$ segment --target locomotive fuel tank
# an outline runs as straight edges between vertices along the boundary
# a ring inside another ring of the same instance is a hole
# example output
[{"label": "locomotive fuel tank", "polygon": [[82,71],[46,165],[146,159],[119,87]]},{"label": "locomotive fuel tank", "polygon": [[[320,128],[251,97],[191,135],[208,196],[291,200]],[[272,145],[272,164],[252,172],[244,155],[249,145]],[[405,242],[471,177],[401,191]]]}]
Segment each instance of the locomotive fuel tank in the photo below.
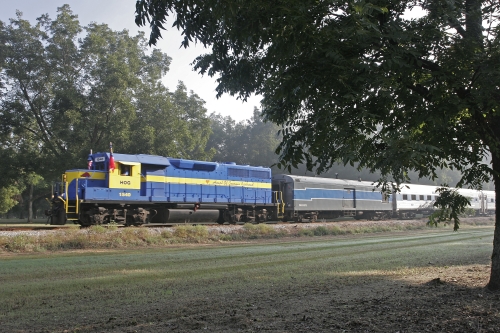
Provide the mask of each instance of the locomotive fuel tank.
[{"label": "locomotive fuel tank", "polygon": [[219,218],[219,210],[206,210],[202,209],[198,210],[186,209],[167,209],[164,215],[164,219],[163,223],[188,223],[211,222],[216,222]]}]

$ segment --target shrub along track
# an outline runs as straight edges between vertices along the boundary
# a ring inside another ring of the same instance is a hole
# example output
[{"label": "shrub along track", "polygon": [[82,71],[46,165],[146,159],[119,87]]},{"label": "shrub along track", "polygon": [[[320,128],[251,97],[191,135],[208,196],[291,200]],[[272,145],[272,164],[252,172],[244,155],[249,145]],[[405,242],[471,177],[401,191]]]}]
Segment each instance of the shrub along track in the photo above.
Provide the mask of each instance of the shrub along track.
[{"label": "shrub along track", "polygon": [[[350,219],[341,219],[329,221],[320,221],[312,223],[305,222],[301,223],[289,222],[272,221],[262,224],[288,226],[316,226],[320,225],[359,226],[388,225],[392,226],[414,224],[423,224],[425,220],[399,220],[395,219],[391,220],[382,220],[378,221],[368,220],[357,220],[349,218]],[[62,230],[74,227],[79,227],[79,224],[68,223],[64,225],[51,225],[47,223],[34,223],[18,222],[16,223],[0,223],[0,232],[5,231],[20,231],[43,230]],[[188,222],[183,223],[176,223],[160,224],[156,223],[143,225],[143,227],[154,228],[173,227],[183,225],[192,225]],[[211,222],[201,222],[196,225],[203,225],[209,227],[220,227],[220,224]],[[221,226],[238,228],[246,223],[228,224],[226,223]],[[101,226],[105,227],[125,227],[124,225],[110,224]],[[480,218],[479,220],[484,220],[484,218]]]}]

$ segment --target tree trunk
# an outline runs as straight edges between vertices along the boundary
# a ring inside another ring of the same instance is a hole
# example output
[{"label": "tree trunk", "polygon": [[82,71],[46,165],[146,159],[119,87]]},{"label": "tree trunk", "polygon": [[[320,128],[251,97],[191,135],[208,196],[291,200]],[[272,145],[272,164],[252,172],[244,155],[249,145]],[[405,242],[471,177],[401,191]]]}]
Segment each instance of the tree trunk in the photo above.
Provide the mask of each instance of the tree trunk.
[{"label": "tree trunk", "polygon": [[33,204],[33,194],[34,186],[35,185],[31,184],[29,186],[29,190],[28,209],[28,223],[31,223],[33,219],[33,208],[32,210]]},{"label": "tree trunk", "polygon": [[489,290],[500,290],[500,219],[498,211],[498,204],[500,201],[500,156],[500,152],[492,152],[492,164],[494,172],[493,178],[495,187],[495,224],[493,244],[493,251],[491,259],[491,271],[490,278],[489,282],[487,286]]}]

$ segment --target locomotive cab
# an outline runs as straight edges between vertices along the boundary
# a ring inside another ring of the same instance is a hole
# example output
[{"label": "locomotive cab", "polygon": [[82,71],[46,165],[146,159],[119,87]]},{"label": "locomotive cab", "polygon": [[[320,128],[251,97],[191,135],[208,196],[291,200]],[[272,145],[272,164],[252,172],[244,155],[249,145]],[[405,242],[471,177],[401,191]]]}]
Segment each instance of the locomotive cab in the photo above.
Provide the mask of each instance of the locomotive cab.
[{"label": "locomotive cab", "polygon": [[114,170],[109,172],[109,189],[116,188],[124,189],[125,193],[129,190],[140,190],[141,182],[141,174],[140,170],[141,166],[139,162],[127,162],[121,161],[116,163],[118,167]]}]

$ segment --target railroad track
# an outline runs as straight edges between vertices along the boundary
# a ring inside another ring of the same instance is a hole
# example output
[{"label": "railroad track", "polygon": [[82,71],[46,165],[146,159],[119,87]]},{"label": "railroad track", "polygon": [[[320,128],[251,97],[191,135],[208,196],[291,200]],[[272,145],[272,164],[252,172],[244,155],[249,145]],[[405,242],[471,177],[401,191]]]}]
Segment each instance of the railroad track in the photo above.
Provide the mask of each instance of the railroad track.
[{"label": "railroad track", "polygon": [[[0,231],[25,231],[48,230],[59,230],[66,229],[71,227],[78,226],[78,224],[72,224],[68,223],[64,225],[36,224],[13,224],[0,224]],[[195,223],[170,223],[166,224],[152,223],[142,225],[141,227],[152,228],[173,227],[183,225],[202,225],[210,227],[221,226],[220,224],[211,222],[199,222]],[[287,225],[292,224],[296,224],[294,222],[269,221],[264,223],[267,224],[274,225],[283,224]],[[115,227],[122,228],[126,226],[119,224],[112,224],[110,225],[104,224],[103,227]],[[229,224],[225,223],[224,226],[240,226],[246,224],[243,222],[239,222],[235,224]],[[326,222],[339,222],[337,221],[323,221]],[[300,224],[308,224],[307,222],[299,223]],[[361,219],[356,221],[362,221]],[[322,221],[316,221],[319,223]]]},{"label": "railroad track", "polygon": [[26,231],[47,230],[55,230],[66,229],[70,226],[67,227],[65,226],[39,225],[29,226],[21,225],[23,226],[9,225],[1,225],[0,223],[0,231]]},{"label": "railroad track", "polygon": [[[25,231],[48,230],[59,230],[79,226],[78,224],[72,224],[68,223],[64,225],[36,224],[21,224],[11,223],[1,224],[0,222],[0,231]],[[320,220],[313,222],[291,222],[271,221],[265,222],[265,224],[274,225],[304,225],[311,224],[334,223],[351,222],[362,223],[373,222],[375,223],[380,222],[384,223],[383,219],[378,221],[349,218],[340,218],[342,219],[328,220]],[[196,223],[182,222],[180,223],[171,223],[165,224],[153,223],[145,224],[140,227],[151,228],[162,228],[173,227],[183,225],[203,225],[209,227],[226,226],[224,227],[239,226],[244,225],[244,222],[239,222],[235,224],[228,224],[226,223],[222,225],[212,222],[198,222]],[[115,227],[122,228],[126,226],[119,224],[104,224],[103,227]],[[402,220],[390,219],[385,221],[391,223],[389,222],[406,221]]]},{"label": "railroad track", "polygon": [[[30,225],[22,224],[24,225],[6,224],[4,225],[0,224],[0,231],[27,231],[50,230],[61,230],[77,226],[80,226],[75,224],[56,225],[44,224]],[[146,224],[140,227],[151,228],[173,227],[181,225],[193,225],[216,226],[221,226],[216,223],[204,223],[181,223],[159,224]],[[105,224],[101,227],[109,228],[113,227],[124,228],[124,225],[109,225]],[[245,223],[235,224],[238,225],[242,225]],[[227,224],[226,226],[232,226]],[[86,227],[80,227],[83,229]]]}]

